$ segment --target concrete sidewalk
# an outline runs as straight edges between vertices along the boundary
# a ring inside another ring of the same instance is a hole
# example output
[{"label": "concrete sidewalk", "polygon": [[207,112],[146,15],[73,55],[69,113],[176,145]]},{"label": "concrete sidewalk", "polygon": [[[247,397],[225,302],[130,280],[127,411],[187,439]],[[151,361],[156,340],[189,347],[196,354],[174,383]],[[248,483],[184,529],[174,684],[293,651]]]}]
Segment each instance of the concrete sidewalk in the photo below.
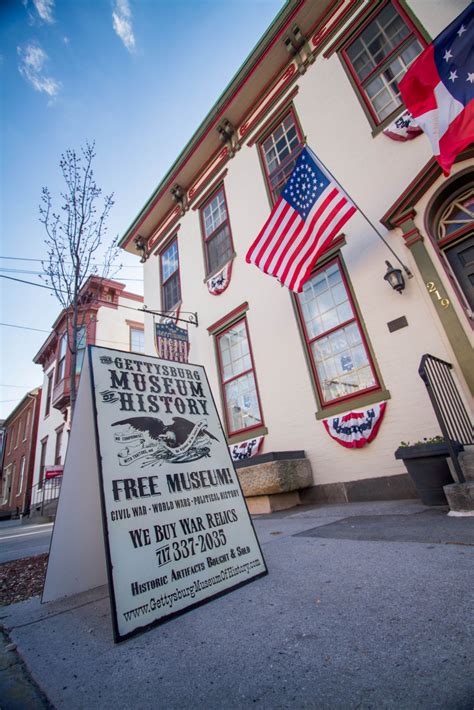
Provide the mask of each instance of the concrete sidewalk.
[{"label": "concrete sidewalk", "polygon": [[[474,704],[472,583],[474,564],[474,519],[449,518],[444,509],[428,509],[414,501],[300,508],[255,519],[255,525],[269,569],[269,575],[121,644],[113,645],[108,590],[103,587],[61,602],[41,606],[37,598],[0,609],[0,619],[37,685],[56,708],[134,708],[247,708],[427,708],[473,709]],[[2,709],[31,706],[10,704],[0,701]]]}]

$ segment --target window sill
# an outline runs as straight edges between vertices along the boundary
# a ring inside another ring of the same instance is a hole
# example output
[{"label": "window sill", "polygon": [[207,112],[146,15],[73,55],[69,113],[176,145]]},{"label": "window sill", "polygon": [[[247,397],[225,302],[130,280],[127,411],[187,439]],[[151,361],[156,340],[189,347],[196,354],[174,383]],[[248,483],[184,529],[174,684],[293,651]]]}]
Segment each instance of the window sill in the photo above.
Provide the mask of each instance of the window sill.
[{"label": "window sill", "polygon": [[340,414],[344,412],[348,412],[360,408],[374,404],[391,398],[390,392],[387,390],[376,390],[353,398],[342,402],[333,404],[323,408],[315,414],[316,419],[320,420]]},{"label": "window sill", "polygon": [[205,284],[212,278],[218,274],[221,271],[228,265],[231,264],[236,257],[237,256],[236,252],[233,252],[227,262],[223,265],[214,270],[204,277],[203,282]]},{"label": "window sill", "polygon": [[371,115],[372,131],[372,137],[374,138],[381,134],[384,130],[400,116],[406,111],[406,107],[403,103],[402,105],[398,107],[388,116],[379,123],[375,123],[374,119]]},{"label": "window sill", "polygon": [[266,426],[262,425],[260,426],[246,430],[234,435],[227,435],[227,444],[232,445],[237,444],[252,438],[268,434],[268,430]]}]

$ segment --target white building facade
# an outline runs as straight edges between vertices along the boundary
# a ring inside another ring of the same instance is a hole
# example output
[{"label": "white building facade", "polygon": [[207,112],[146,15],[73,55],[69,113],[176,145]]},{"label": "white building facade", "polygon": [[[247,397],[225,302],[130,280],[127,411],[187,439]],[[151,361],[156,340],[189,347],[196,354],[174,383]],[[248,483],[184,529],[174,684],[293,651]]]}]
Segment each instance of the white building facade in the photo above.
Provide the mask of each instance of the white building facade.
[{"label": "white building facade", "polygon": [[[417,367],[426,352],[451,363],[462,398],[472,407],[474,372],[472,365],[473,291],[473,146],[459,156],[449,177],[444,176],[432,156],[428,140],[423,134],[407,141],[393,140],[385,132],[404,111],[396,83],[423,48],[469,4],[463,0],[433,3],[426,0],[361,2],[293,0],[287,3],[123,237],[121,247],[144,256],[145,301],[150,309],[182,314],[198,312],[199,327],[190,326],[190,361],[205,365],[230,445],[263,436],[260,453],[304,451],[313,472],[312,498],[331,500],[404,494],[406,475],[393,453],[402,441],[417,441],[440,431]],[[395,268],[400,265],[359,210],[336,236],[331,248],[315,266],[301,294],[294,294],[244,260],[248,249],[262,228],[305,143],[312,148],[412,273],[400,295],[384,279],[387,259]],[[384,417],[372,442],[360,448],[346,448],[329,436],[324,423],[351,412],[365,412],[385,402]],[[145,316],[145,352],[156,355],[153,317]]]},{"label": "white building facade", "polygon": [[[34,362],[43,366],[43,395],[40,408],[36,448],[35,465],[32,484],[34,501],[35,497],[42,499],[41,490],[44,484],[46,472],[55,467],[62,468],[65,460],[70,427],[70,379],[71,359],[65,335],[67,324],[66,316],[64,310],[53,325],[52,332],[35,357]],[[80,316],[82,322],[76,366],[76,386],[78,386],[80,374],[87,345],[96,345],[131,352],[144,352],[143,296],[126,291],[125,284],[107,279],[97,280],[97,284],[92,280],[92,288],[94,295],[85,313]],[[91,288],[90,280],[83,289]],[[97,294],[97,285],[101,290]]]}]

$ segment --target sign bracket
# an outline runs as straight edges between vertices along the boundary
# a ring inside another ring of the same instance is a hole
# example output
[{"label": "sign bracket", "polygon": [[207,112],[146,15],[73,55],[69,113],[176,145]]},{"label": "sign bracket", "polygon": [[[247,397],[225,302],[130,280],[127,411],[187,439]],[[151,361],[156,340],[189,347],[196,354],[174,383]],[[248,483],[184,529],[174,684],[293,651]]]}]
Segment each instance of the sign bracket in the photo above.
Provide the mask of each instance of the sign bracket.
[{"label": "sign bracket", "polygon": [[145,307],[141,309],[137,309],[145,313],[162,317],[168,318],[177,322],[182,322],[189,325],[193,325],[197,327],[199,325],[197,312],[189,312],[183,311],[182,313],[188,315],[188,319],[178,317],[169,313],[170,312],[150,310]]}]

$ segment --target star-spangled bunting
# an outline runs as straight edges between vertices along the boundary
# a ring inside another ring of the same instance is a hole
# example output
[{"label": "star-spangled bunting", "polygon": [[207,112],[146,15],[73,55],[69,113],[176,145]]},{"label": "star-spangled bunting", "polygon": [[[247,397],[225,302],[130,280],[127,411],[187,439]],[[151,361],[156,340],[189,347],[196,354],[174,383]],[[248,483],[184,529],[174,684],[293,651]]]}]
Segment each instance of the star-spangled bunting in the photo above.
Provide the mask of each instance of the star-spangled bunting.
[{"label": "star-spangled bunting", "polygon": [[433,41],[413,63],[399,85],[400,92],[407,108],[430,140],[434,154],[445,174],[449,175],[453,163],[457,155],[474,141],[474,4],[470,3],[466,9]]},{"label": "star-spangled bunting", "polygon": [[330,246],[333,239],[356,210],[353,203],[321,165],[312,151],[306,146],[302,151],[284,190],[273,209],[267,221],[246,255],[246,262],[254,264],[264,272],[275,277],[284,285],[295,292],[301,292],[303,285],[308,278],[315,263]]},{"label": "star-spangled bunting", "polygon": [[323,424],[330,436],[342,446],[346,448],[361,448],[374,440],[377,434],[384,416],[386,407],[386,401],[373,405],[367,409],[354,411],[323,420]]}]

